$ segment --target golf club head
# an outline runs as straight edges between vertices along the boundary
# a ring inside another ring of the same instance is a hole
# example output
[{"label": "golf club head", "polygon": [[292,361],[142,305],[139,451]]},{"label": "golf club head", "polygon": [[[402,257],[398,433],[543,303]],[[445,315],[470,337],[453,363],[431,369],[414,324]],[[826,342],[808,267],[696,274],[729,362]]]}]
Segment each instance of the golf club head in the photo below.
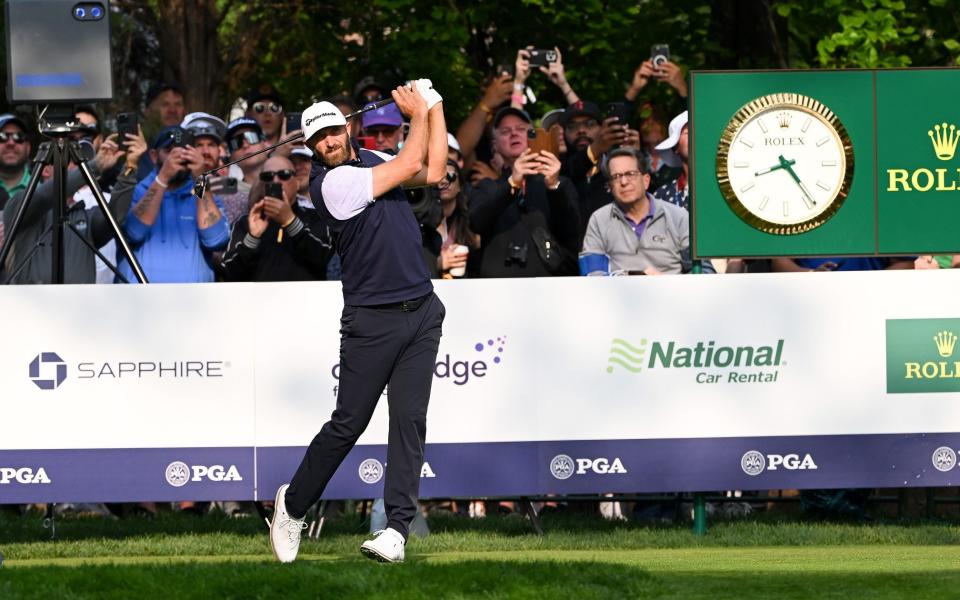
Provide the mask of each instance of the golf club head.
[{"label": "golf club head", "polygon": [[198,200],[203,198],[208,184],[208,176],[203,174],[199,179],[194,185],[193,194]]}]

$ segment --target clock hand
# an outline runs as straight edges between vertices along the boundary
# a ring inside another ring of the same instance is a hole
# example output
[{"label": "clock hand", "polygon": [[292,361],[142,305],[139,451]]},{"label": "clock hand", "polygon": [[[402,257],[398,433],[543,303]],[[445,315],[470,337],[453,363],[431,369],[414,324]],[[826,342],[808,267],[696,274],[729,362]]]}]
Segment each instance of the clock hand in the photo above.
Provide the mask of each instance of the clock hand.
[{"label": "clock hand", "polygon": [[804,201],[806,204],[808,209],[812,209],[816,204],[816,203],[809,191],[792,168],[790,164],[795,164],[795,160],[787,161],[781,154],[779,157],[781,167],[788,172],[800,188],[804,196]]},{"label": "clock hand", "polygon": [[[774,166],[755,172],[755,176],[757,176],[769,173],[779,169],[784,168],[784,164],[778,164]],[[795,164],[796,160],[787,161],[789,165]]]}]

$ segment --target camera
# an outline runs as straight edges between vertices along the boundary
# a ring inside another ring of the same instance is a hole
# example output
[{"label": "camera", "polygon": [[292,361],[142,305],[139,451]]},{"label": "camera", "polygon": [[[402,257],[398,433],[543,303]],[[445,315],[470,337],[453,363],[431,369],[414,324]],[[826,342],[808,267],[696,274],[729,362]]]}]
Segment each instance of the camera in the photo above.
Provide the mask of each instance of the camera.
[{"label": "camera", "polygon": [[192,146],[194,143],[194,134],[188,130],[182,129],[176,129],[171,132],[171,137],[173,140],[173,147],[181,147]]},{"label": "camera", "polygon": [[651,49],[651,60],[655,69],[659,69],[662,65],[670,59],[670,52],[669,45],[665,44],[654,44]]},{"label": "camera", "polygon": [[531,67],[542,66],[547,66],[547,64],[556,62],[557,58],[557,54],[555,50],[551,49],[532,49],[528,51],[529,53],[529,63]]},{"label": "camera", "polygon": [[507,251],[504,263],[506,267],[512,264],[516,264],[521,267],[525,267],[527,262],[528,249],[528,245],[526,242],[519,244],[512,242],[507,245]]}]

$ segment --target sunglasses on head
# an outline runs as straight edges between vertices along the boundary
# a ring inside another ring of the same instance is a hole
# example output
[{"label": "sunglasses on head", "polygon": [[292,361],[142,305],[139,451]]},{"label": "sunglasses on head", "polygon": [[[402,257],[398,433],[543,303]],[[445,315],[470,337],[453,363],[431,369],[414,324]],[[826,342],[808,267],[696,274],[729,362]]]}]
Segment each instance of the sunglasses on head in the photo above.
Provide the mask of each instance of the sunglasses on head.
[{"label": "sunglasses on head", "polygon": [[6,143],[7,141],[12,139],[16,144],[24,143],[27,139],[26,134],[19,132],[7,133],[9,132],[0,132],[0,143]]},{"label": "sunglasses on head", "polygon": [[228,141],[228,147],[231,153],[243,147],[245,142],[250,145],[263,141],[261,136],[255,131],[246,130],[232,137]]},{"label": "sunglasses on head", "polygon": [[282,110],[282,105],[272,102],[255,102],[253,105],[253,111],[259,114],[263,113],[268,110],[273,113],[280,113]]},{"label": "sunglasses on head", "polygon": [[282,169],[284,170],[272,171],[261,171],[259,177],[262,182],[271,182],[275,177],[279,177],[283,181],[288,181],[295,175],[295,171],[288,169]]}]

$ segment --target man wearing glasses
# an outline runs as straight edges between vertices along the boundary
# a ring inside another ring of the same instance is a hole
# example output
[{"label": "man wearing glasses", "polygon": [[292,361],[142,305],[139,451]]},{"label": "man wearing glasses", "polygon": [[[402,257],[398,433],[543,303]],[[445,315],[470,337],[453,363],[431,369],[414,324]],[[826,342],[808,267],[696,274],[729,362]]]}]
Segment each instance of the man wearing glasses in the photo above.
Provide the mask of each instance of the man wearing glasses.
[{"label": "man wearing glasses", "polygon": [[17,192],[26,189],[30,178],[30,174],[27,168],[27,163],[31,155],[32,146],[26,135],[26,125],[22,120],[11,114],[2,114],[0,118],[0,186],[6,194],[5,198],[11,197]]},{"label": "man wearing glasses", "polygon": [[228,248],[219,264],[219,269],[225,281],[291,281],[324,280],[328,261],[333,253],[332,245],[323,233],[326,229],[316,211],[299,204],[298,183],[293,164],[285,157],[275,156],[267,160],[258,177],[263,184],[274,182],[280,184],[283,198],[264,196],[253,205],[246,217],[238,220],[234,226]]},{"label": "man wearing glasses", "polygon": [[[390,104],[363,114],[362,118],[363,136],[374,138],[375,150],[395,155],[399,150],[403,137],[403,117],[395,104]],[[365,108],[371,106],[368,104]]]},{"label": "man wearing glasses", "polygon": [[284,120],[283,104],[279,95],[271,85],[262,85],[248,94],[246,116],[255,120],[259,125],[268,145],[276,144],[279,140]]},{"label": "man wearing glasses", "polygon": [[590,216],[583,245],[583,253],[606,255],[609,259],[609,270],[639,275],[656,275],[690,271],[689,235],[688,214],[686,210],[668,202],[656,200],[648,191],[650,176],[646,171],[646,164],[640,151],[632,147],[622,147],[610,151],[600,168],[609,183],[614,202],[598,209]]},{"label": "man wearing glasses", "polygon": [[[244,159],[267,147],[263,133],[258,122],[251,118],[243,117],[231,121],[227,127],[225,139],[230,162]],[[241,169],[243,177],[238,183],[236,193],[222,196],[227,221],[229,225],[233,224],[249,210],[248,202],[251,189],[258,181],[259,174],[267,158],[267,153],[263,153],[241,162],[237,166]]]}]

